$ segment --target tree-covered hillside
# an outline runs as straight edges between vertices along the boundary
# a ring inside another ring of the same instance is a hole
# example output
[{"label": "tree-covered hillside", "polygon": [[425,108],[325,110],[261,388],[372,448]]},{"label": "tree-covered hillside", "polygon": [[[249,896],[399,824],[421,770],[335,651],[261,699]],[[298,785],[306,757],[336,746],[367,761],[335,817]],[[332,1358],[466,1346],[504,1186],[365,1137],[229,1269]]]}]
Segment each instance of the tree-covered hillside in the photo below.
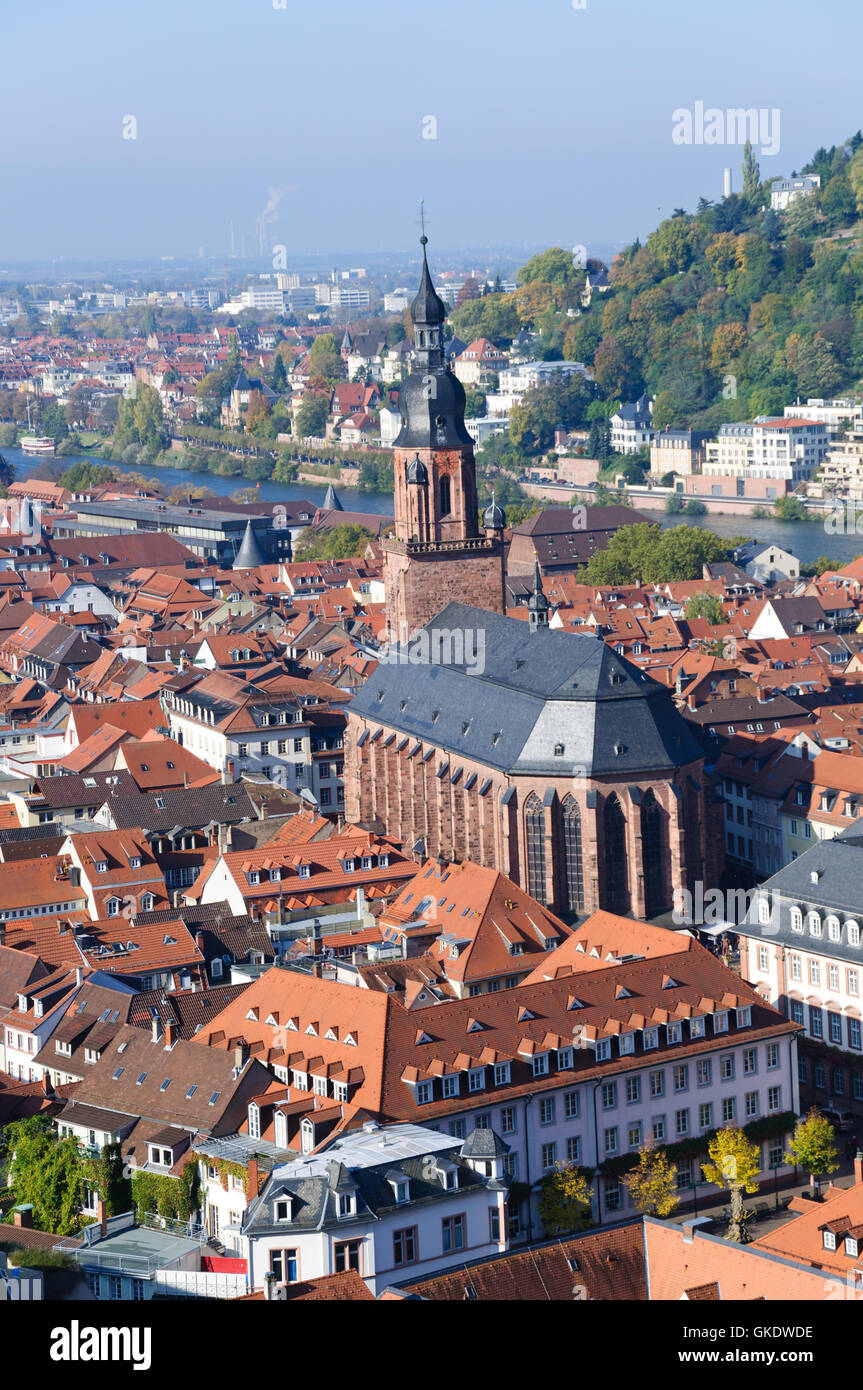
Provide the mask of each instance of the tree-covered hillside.
[{"label": "tree-covered hillside", "polygon": [[836,395],[859,388],[863,362],[863,138],[859,132],[840,147],[819,150],[802,172],[820,174],[821,188],[778,213],[770,210],[770,180],[762,181],[750,148],[744,150],[743,191],[713,204],[702,198],[694,214],[678,209],[641,244],[629,245],[610,269],[611,290],[593,294],[588,308],[581,305],[585,274],[560,247],[534,257],[520,273],[518,290],[467,302],[453,316],[453,329],[462,338],[484,335],[501,342],[527,326],[539,332],[538,355],[583,361],[593,369],[599,394],[607,400],[634,400],[644,389],[656,397],[654,424],[688,423],[702,428],[777,411],[797,397]]}]

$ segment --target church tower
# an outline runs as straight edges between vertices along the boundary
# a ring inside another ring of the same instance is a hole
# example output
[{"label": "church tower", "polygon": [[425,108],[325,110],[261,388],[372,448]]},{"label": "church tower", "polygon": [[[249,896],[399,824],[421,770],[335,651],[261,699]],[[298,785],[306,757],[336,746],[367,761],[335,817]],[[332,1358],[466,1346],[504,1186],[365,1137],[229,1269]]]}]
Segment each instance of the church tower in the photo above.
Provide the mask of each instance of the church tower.
[{"label": "church tower", "polygon": [[411,305],[415,367],[401,388],[399,402],[402,425],[394,444],[395,502],[395,537],[383,541],[388,642],[405,642],[454,599],[497,614],[505,612],[503,531],[506,517],[495,502],[486,509],[480,529],[473,444],[464,424],[465,389],[446,364],[443,334],[446,309],[433,287],[426,256],[427,237],[422,234],[423,264],[419,290]]}]

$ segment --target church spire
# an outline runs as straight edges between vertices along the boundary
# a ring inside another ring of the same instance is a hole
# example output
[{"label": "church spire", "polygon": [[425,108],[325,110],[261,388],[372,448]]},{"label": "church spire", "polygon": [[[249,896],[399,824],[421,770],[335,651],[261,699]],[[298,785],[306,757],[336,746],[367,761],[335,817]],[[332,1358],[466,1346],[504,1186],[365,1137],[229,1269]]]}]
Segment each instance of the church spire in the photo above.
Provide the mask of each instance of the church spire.
[{"label": "church spire", "polygon": [[540,569],[537,558],[535,564],[533,593],[528,601],[529,621],[530,631],[535,631],[542,627],[547,627],[549,623],[549,614],[550,604],[543,591]]},{"label": "church spire", "polygon": [[473,443],[464,422],[466,400],[463,386],[446,365],[443,332],[447,308],[434,289],[428,264],[426,249],[428,239],[424,231],[420,239],[423,250],[423,260],[419,289],[410,307],[413,330],[413,369],[399,392],[399,408],[403,425],[394,443],[396,448],[413,449],[472,449]]}]

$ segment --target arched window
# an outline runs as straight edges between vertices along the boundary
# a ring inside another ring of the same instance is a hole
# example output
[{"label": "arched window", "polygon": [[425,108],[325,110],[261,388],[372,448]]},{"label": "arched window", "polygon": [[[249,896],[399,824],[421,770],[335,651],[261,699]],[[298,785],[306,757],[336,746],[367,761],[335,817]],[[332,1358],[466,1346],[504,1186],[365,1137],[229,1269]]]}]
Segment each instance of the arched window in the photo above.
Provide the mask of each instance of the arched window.
[{"label": "arched window", "polygon": [[571,914],[580,911],[583,905],[583,876],[580,809],[574,797],[568,795],[563,803],[562,813],[565,881],[564,899]]},{"label": "arched window", "polygon": [[642,802],[640,819],[641,823],[642,855],[644,879],[645,911],[648,917],[656,916],[670,907],[668,888],[668,852],[667,815],[657,800],[652,789],[648,789]]},{"label": "arched window", "polygon": [[604,836],[604,866],[603,905],[607,910],[620,914],[627,914],[630,908],[629,878],[626,845],[626,821],[616,793],[605,801],[603,816]]},{"label": "arched window", "polygon": [[525,814],[527,853],[528,891],[532,897],[541,903],[545,903],[546,889],[545,848],[545,817],[542,804],[538,796],[534,792],[527,800]]},{"label": "arched window", "polygon": [[445,475],[440,479],[440,512],[441,516],[447,516],[451,510],[451,485],[449,476]]}]

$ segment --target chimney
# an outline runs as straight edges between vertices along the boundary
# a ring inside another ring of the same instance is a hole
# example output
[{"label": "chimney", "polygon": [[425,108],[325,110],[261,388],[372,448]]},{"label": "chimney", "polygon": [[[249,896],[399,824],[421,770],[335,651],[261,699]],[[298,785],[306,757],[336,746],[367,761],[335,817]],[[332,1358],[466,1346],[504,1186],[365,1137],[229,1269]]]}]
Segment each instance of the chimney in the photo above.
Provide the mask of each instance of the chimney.
[{"label": "chimney", "polygon": [[33,1207],[29,1204],[23,1204],[14,1208],[13,1223],[15,1227],[30,1229],[33,1227]]},{"label": "chimney", "polygon": [[162,1033],[162,1023],[161,1018],[158,1016],[152,1020],[152,1039],[153,1043],[159,1043]]},{"label": "chimney", "polygon": [[100,1198],[97,1202],[96,1217],[101,1229],[101,1235],[103,1239],[107,1236],[107,1212],[105,1202]]},{"label": "chimney", "polygon": [[687,697],[687,706],[689,709],[694,711],[696,708],[696,697],[694,693],[690,693]]},{"label": "chimney", "polygon": [[863,1152],[859,1148],[855,1155],[853,1168],[855,1185],[863,1183]]},{"label": "chimney", "polygon": [[4,921],[0,920],[0,947],[5,946],[6,942],[6,927]]},{"label": "chimney", "polygon": [[313,977],[319,979],[323,978],[323,964],[320,962],[315,962],[313,966],[312,973]]},{"label": "chimney", "polygon": [[184,789],[188,789],[190,785],[190,779],[188,771],[184,771],[183,778],[183,783]]},{"label": "chimney", "polygon": [[234,1065],[238,1072],[243,1068],[248,1057],[248,1047],[247,1042],[243,1041],[236,1044],[234,1048]]},{"label": "chimney", "polygon": [[165,1049],[170,1051],[177,1039],[178,1032],[176,1023],[172,1020],[165,1023]]},{"label": "chimney", "polygon": [[250,1203],[258,1194],[261,1186],[261,1176],[259,1172],[257,1157],[252,1156],[248,1162],[248,1195],[247,1199]]},{"label": "chimney", "polygon": [[200,931],[195,932],[195,945],[202,953],[204,949],[204,934]]}]

